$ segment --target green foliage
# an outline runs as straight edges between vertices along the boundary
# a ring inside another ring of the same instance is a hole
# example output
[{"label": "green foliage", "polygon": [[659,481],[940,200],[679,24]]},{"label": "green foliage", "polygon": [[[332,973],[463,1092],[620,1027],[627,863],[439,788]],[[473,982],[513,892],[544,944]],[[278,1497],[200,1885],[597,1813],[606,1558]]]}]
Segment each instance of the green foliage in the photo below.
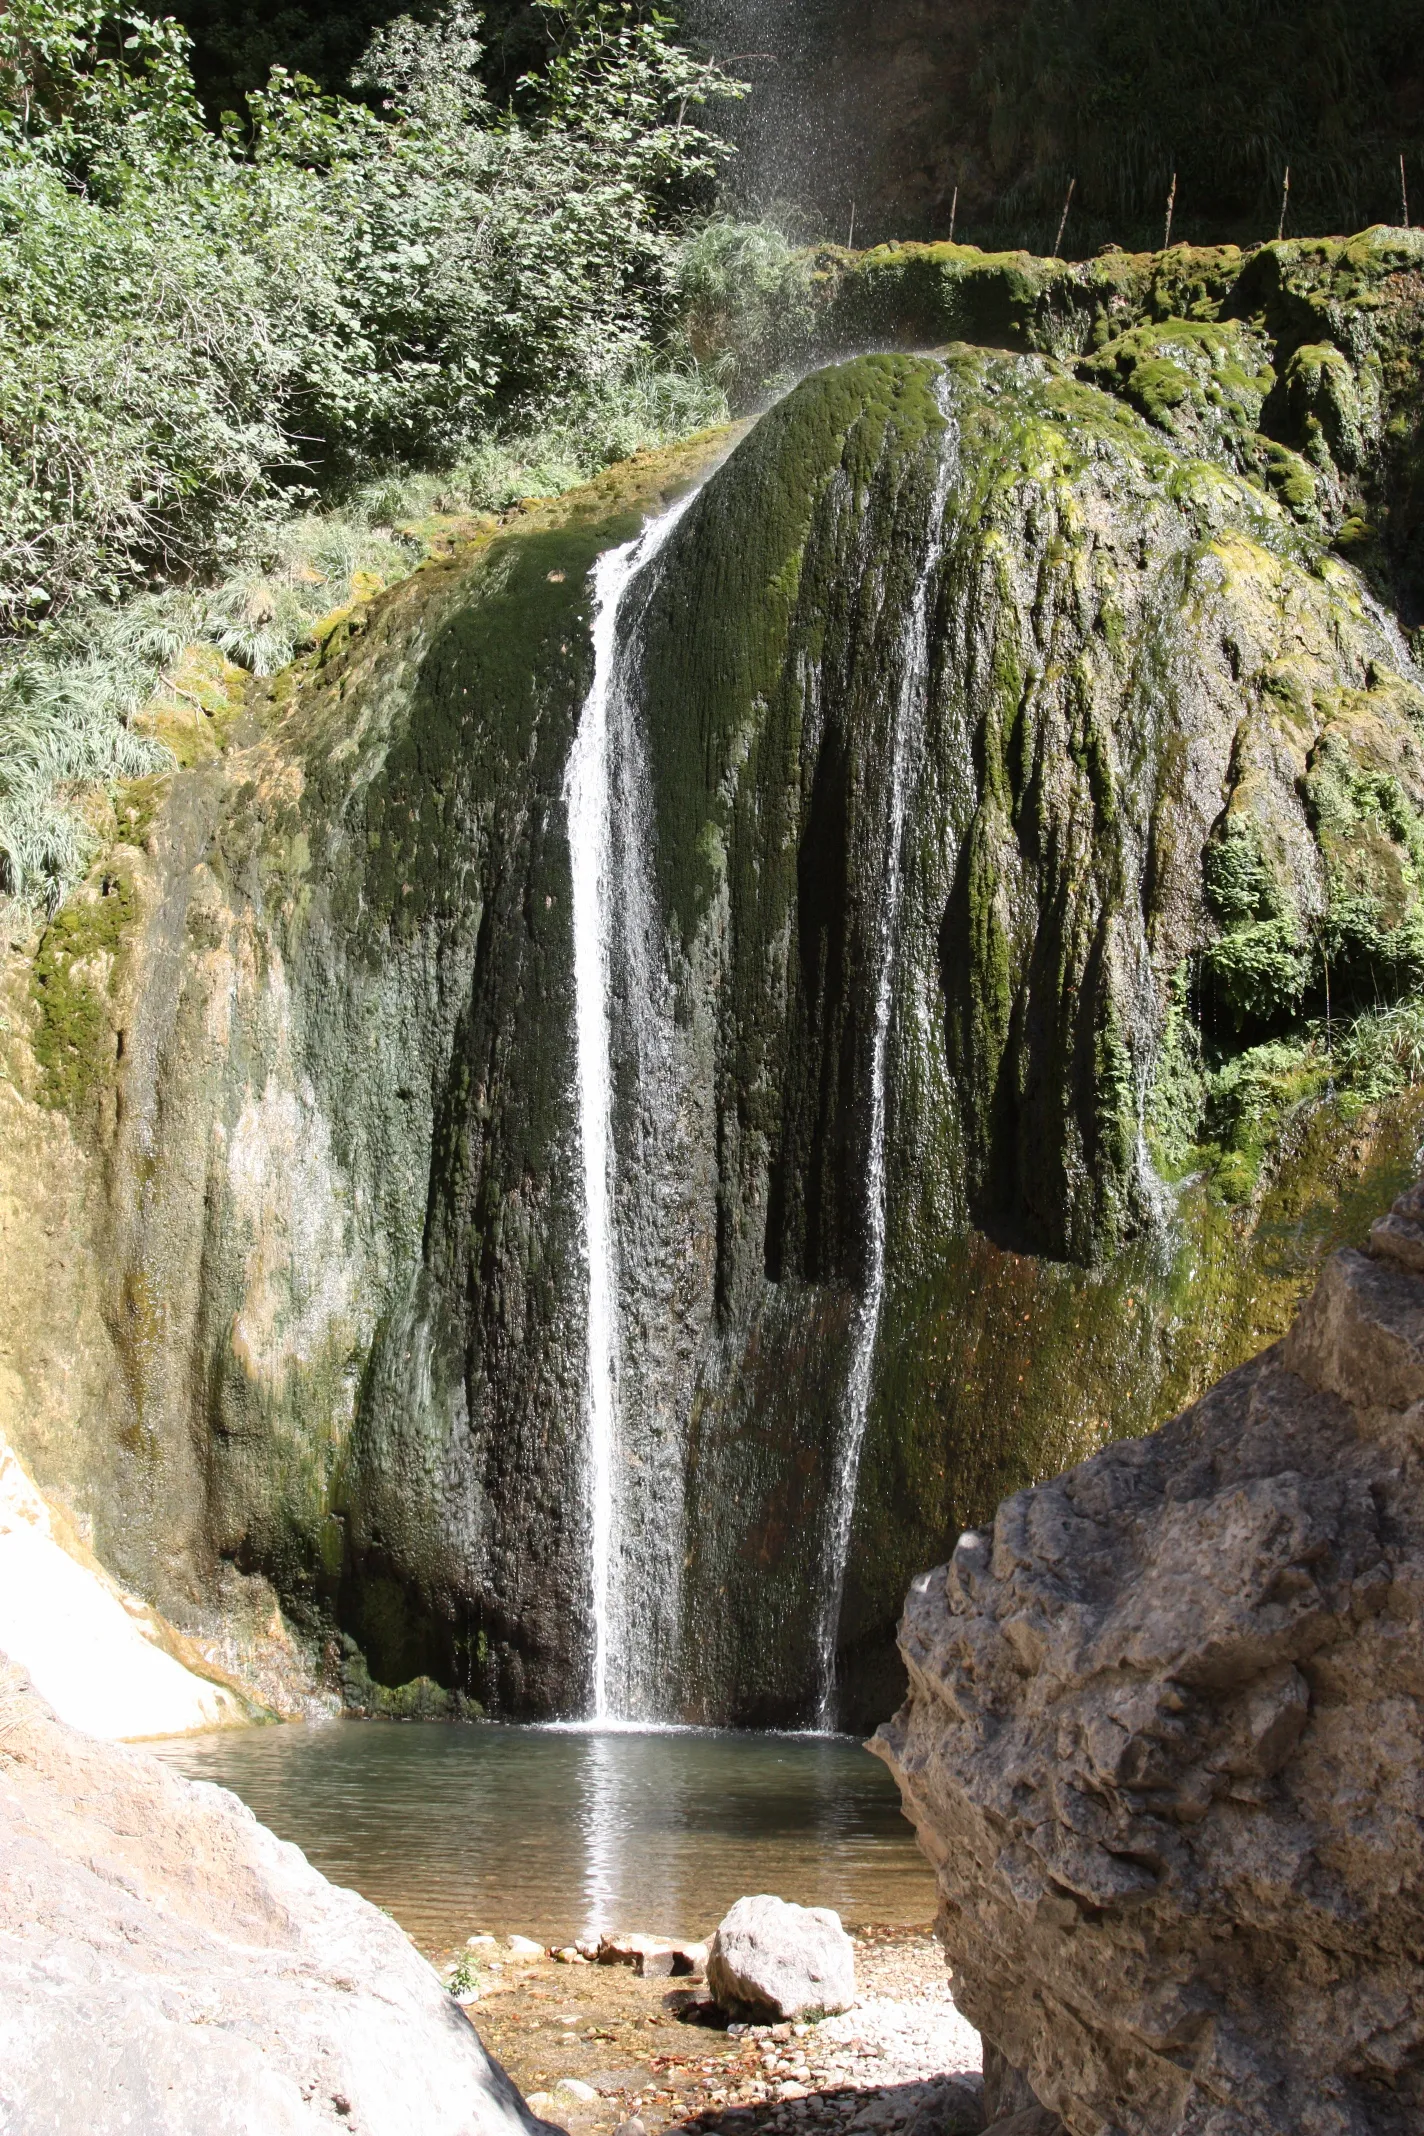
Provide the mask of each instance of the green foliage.
[{"label": "green foliage", "polygon": [[77,632],[71,625],[54,633],[41,654],[32,650],[0,670],[0,889],[12,896],[43,899],[51,908],[87,863],[93,839],[73,800],[87,788],[148,775],[168,763],[167,752],[129,726],[133,714],[149,694],[172,641],[164,614],[101,613]]},{"label": "green foliage", "polygon": [[1321,933],[1321,955],[1333,977],[1335,998],[1357,1003],[1362,998],[1388,999],[1424,978],[1424,823],[1393,774],[1361,765],[1339,732],[1328,730],[1313,753],[1305,782],[1306,803],[1326,860],[1330,903]]},{"label": "green foliage", "polygon": [[40,1014],[34,1049],[46,1102],[78,1117],[88,1105],[106,1067],[112,1046],[106,1001],[125,930],[135,913],[134,888],[123,875],[107,876],[95,893],[70,901],[46,929],[32,971],[32,993]]},{"label": "green foliage", "polygon": [[694,233],[685,244],[679,261],[679,286],[688,337],[696,355],[713,361],[719,374],[734,389],[755,390],[777,379],[802,355],[815,326],[809,255],[793,247],[780,231],[765,223],[746,224],[719,216]]},{"label": "green foliage", "polygon": [[1282,910],[1280,887],[1262,851],[1260,834],[1254,818],[1241,812],[1229,814],[1203,853],[1203,872],[1207,900],[1215,916],[1226,925],[1251,920],[1280,918]]},{"label": "green foliage", "polygon": [[458,1],[432,25],[401,18],[373,40],[359,79],[383,92],[381,117],[278,70],[219,137],[205,131],[177,25],[113,19],[98,0],[26,0],[0,18],[0,628],[43,622],[83,595],[113,596],[134,582],[210,575],[253,543],[254,524],[303,482],[328,490],[394,459],[444,465],[490,428],[607,396],[670,327],[678,301],[679,229],[725,151],[688,116],[736,87],[614,4],[547,4],[569,33],[517,116],[494,117],[480,79],[480,18]]},{"label": "green foliage", "polygon": [[454,1997],[479,1993],[484,1983],[484,1976],[472,1952],[466,1951],[459,1955],[446,1981],[447,1990]]},{"label": "green foliage", "polygon": [[152,772],[166,756],[128,726],[182,644],[205,639],[261,674],[286,662],[330,611],[402,574],[424,554],[421,536],[395,523],[564,490],[619,457],[723,419],[722,389],[681,353],[682,235],[726,149],[693,122],[707,103],[739,87],[674,45],[662,17],[643,20],[613,0],[542,0],[550,64],[520,85],[514,112],[494,112],[481,79],[481,18],[459,0],[432,22],[401,17],[374,37],[357,72],[381,112],[278,70],[216,134],[205,126],[178,24],[113,14],[102,0],[20,0],[0,14],[0,637],[12,642],[0,659],[0,889],[54,899],[82,867],[91,840],[69,801],[79,785]]},{"label": "green foliage", "polygon": [[132,724],[143,707],[172,688],[168,674],[187,648],[210,644],[258,676],[272,674],[317,642],[331,619],[403,577],[451,533],[470,532],[471,515],[500,512],[530,496],[554,496],[583,483],[607,465],[726,421],[726,399],[707,373],[645,360],[616,382],[587,389],[544,423],[486,435],[446,469],[394,470],[359,487],[340,505],[303,511],[248,529],[249,555],[205,587],[141,592],[119,606],[79,604],[42,634],[11,647],[8,661],[0,659],[0,892],[54,906],[91,858],[94,840],[81,804],[86,791],[170,768],[169,750]]}]

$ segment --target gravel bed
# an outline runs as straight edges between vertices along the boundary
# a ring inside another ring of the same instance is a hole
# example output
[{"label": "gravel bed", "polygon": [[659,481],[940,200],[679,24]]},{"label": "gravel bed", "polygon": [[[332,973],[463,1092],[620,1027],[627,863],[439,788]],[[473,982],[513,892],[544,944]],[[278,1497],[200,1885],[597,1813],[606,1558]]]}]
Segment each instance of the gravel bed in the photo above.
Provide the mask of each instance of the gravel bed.
[{"label": "gravel bed", "polygon": [[979,2036],[956,2009],[942,1952],[927,1930],[863,1931],[855,1936],[858,2001],[850,2011],[815,2023],[728,2026],[701,1987],[640,1980],[627,1968],[590,1965],[566,1968],[543,1959],[483,1994],[468,2013],[542,2118],[581,2136],[625,2128],[626,2135],[755,2136],[834,2129],[883,2136],[964,2136],[982,2127]]}]

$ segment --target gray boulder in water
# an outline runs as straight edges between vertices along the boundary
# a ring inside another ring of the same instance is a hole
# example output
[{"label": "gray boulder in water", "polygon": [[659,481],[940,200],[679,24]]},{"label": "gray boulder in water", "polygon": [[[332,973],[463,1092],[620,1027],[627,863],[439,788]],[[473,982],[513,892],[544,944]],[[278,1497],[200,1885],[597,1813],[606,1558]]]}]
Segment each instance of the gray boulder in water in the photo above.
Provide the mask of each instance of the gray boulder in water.
[{"label": "gray boulder in water", "polygon": [[950,1565],[917,1581],[900,1632],[911,1683],[907,1704],[876,1738],[938,1875],[942,1926],[960,2007],[1075,2136],[1401,2136],[1424,2127],[1424,1616],[1424,1186],[1374,1228],[1369,1251],[1335,1254],[1286,1340],[1234,1371],[1169,1425],[1004,1502],[991,1530],[962,1536]]},{"label": "gray boulder in water", "polygon": [[96,1741],[59,1723],[18,1672],[0,1660],[0,2129],[7,2136],[100,2136],[120,2129],[149,2136],[302,2136],[345,2128],[369,2136],[531,2136],[541,2125],[398,1926],[356,1894],[332,1885],[224,1789],[186,1781],[147,1753]]},{"label": "gray boulder in water", "polygon": [[739,1898],[715,1931],[707,1962],[707,1982],[723,2008],[771,2012],[779,2019],[792,2019],[810,2011],[835,2012],[850,2008],[855,1999],[854,1950],[836,1912],[823,1908],[805,1908],[770,1895]]}]

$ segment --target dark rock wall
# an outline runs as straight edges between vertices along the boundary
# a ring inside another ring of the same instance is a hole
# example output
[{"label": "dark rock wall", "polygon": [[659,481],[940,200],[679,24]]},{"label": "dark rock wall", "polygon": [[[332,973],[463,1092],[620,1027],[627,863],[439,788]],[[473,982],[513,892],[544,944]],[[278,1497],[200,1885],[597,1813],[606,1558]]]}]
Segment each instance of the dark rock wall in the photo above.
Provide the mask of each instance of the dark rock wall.
[{"label": "dark rock wall", "polygon": [[[678,531],[650,607],[644,681],[661,893],[676,986],[717,1005],[714,1060],[692,1064],[718,1123],[716,1343],[700,1367],[692,1406],[699,1491],[722,1512],[692,1524],[685,1701],[713,1713],[735,1684],[747,1718],[805,1699],[804,1586],[813,1549],[805,1522],[823,1496],[842,1433],[850,1304],[864,1281],[869,1070],[877,899],[884,893],[890,714],[934,467],[947,452],[957,463],[932,611],[931,709],[914,769],[890,1048],[889,1269],[842,1638],[849,1670],[865,1642],[864,1701],[885,1696],[871,1660],[915,1554],[1015,1466],[1053,1469],[1125,1413],[1139,1416],[1200,1369],[1234,1245],[1209,1193],[1170,1211],[1152,1157],[1173,985],[1219,932],[1204,871],[1243,757],[1271,766],[1256,794],[1296,910],[1324,913],[1330,900],[1322,854],[1298,792],[1312,744],[1289,739],[1261,682],[1284,659],[1327,726],[1345,688],[1356,748],[1389,731],[1411,793],[1419,796],[1418,685],[1384,663],[1408,658],[1345,598],[1347,579],[1313,578],[1292,522],[1251,485],[1162,457],[1154,432],[1047,365],[965,354],[949,362],[871,358],[810,381],[762,423]],[[1410,1127],[1401,1123],[1316,1162],[1407,1167]],[[1281,1197],[1311,1193],[1310,1156],[1276,1179]],[[769,1383],[762,1370],[768,1313],[783,1332]]]},{"label": "dark rock wall", "polygon": [[1283,0],[1202,0],[1173,16],[1169,35],[1136,0],[1100,0],[1092,7],[1064,7],[1051,0],[685,0],[681,15],[753,88],[733,122],[743,153],[727,179],[732,197],[751,209],[790,217],[810,240],[845,240],[853,204],[860,241],[948,236],[957,193],[957,235],[976,241],[1054,247],[1070,180],[1075,187],[1061,250],[1080,259],[1107,240],[1161,243],[1169,185],[1177,174],[1174,235],[1194,240],[1258,242],[1276,232],[1285,166],[1292,172],[1289,231],[1346,229],[1402,217],[1398,157],[1414,170],[1421,160],[1421,81],[1416,20],[1405,0],[1355,0],[1352,6],[1300,9]]}]

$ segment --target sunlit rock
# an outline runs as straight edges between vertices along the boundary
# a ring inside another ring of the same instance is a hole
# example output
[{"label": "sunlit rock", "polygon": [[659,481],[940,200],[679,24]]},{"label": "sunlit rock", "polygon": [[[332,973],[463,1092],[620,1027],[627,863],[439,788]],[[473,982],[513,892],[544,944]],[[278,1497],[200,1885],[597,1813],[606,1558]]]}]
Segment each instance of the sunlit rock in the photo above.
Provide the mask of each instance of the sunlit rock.
[{"label": "sunlit rock", "polygon": [[1417,1968],[1424,1895],[1424,1725],[1419,1657],[1424,1620],[1424,1517],[1418,1484],[1424,1413],[1424,1278],[1419,1271],[1423,1196],[1415,1189],[1373,1230],[1371,1253],[1337,1253],[1287,1336],[1148,1439],[1113,1446],[1077,1469],[1004,1502],[991,1529],[963,1534],[949,1566],[915,1581],[901,1631],[911,1697],[876,1739],[938,1874],[943,1932],[960,2006],[1073,2135],[1397,2136],[1424,2118],[1424,2022]]},{"label": "sunlit rock", "polygon": [[145,1753],[100,1743],[59,1723],[17,1670],[6,1669],[0,1687],[4,1780],[0,1795],[0,1983],[0,2126],[36,2136],[115,2128],[212,2136],[300,2136],[345,2125],[367,2136],[525,2136],[541,2127],[397,1924],[354,1893],[332,1885],[225,1790],[187,1781]]},{"label": "sunlit rock", "polygon": [[718,2002],[728,2010],[772,2012],[778,2020],[793,2019],[811,2011],[829,2013],[849,2009],[855,1998],[854,1948],[835,1911],[824,1908],[805,1908],[766,1894],[739,1899],[716,1928],[707,1961],[707,1981]]},{"label": "sunlit rock", "polygon": [[102,1738],[144,1738],[242,1724],[262,1716],[233,1684],[213,1680],[197,1652],[153,1611],[110,1579],[61,1515],[36,1488],[6,1438],[0,1432],[0,1653],[24,1668],[53,1709],[70,1725]]}]

